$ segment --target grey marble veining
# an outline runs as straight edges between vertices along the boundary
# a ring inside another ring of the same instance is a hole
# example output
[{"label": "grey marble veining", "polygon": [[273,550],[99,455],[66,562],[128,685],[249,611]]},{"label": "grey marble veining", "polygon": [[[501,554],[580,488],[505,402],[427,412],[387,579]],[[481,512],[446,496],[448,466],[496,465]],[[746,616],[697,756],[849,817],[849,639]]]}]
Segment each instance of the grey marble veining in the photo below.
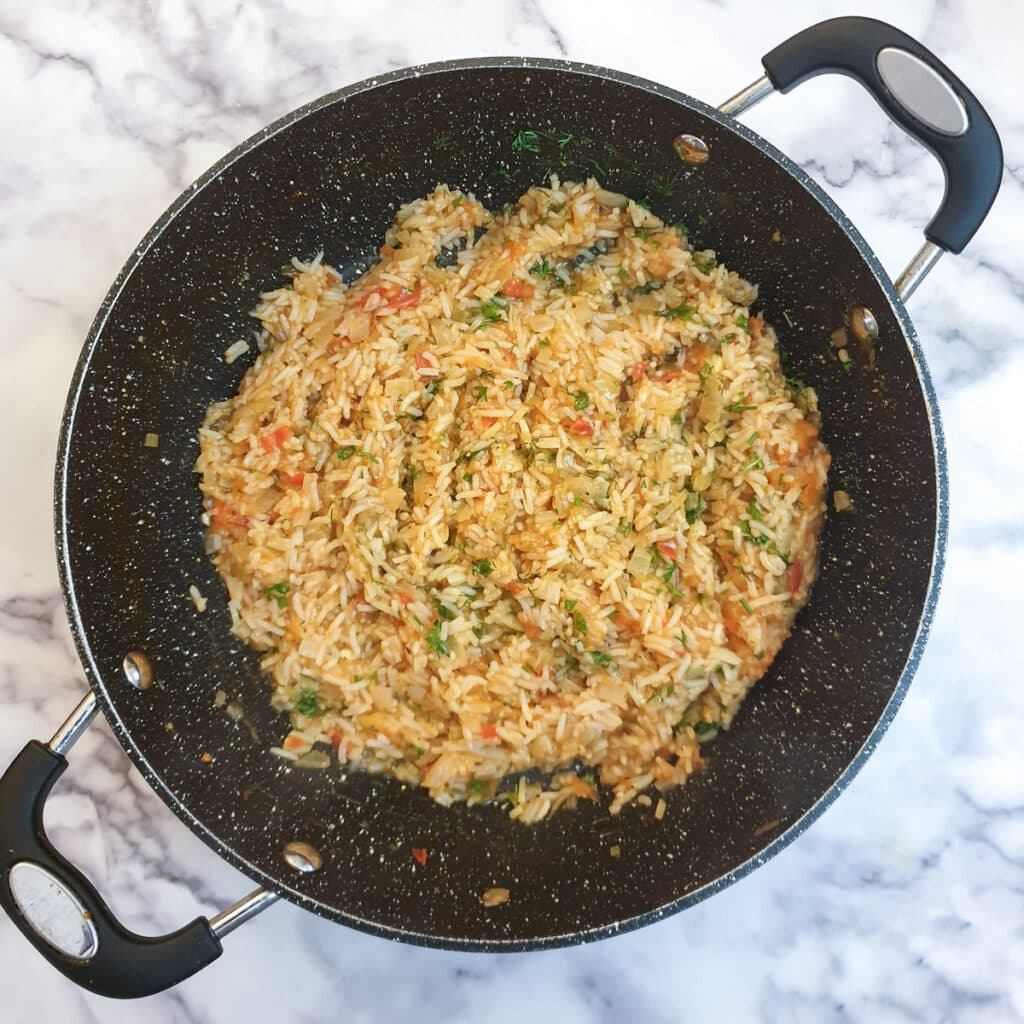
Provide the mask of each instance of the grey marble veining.
[{"label": "grey marble veining", "polygon": [[[1002,132],[1008,172],[993,214],[962,257],[944,259],[910,304],[938,390],[949,445],[952,500],[949,557],[932,639],[903,708],[874,756],[839,801],[790,848],[738,884],[677,918],[590,947],[499,957],[415,949],[354,933],[282,904],[232,935],[220,962],[174,991],[127,1007],[85,995],[53,973],[5,919],[0,920],[0,1004],[4,1020],[130,1021],[157,1024],[239,1020],[488,1022],[533,1019],[579,1024],[639,1019],[795,1022],[1024,1021],[1024,690],[1020,684],[1024,442],[1017,420],[1024,377],[1024,261],[1024,108],[1018,95],[1023,9],[998,0],[914,0],[899,7],[864,1],[855,12],[890,19],[932,47],[977,91]],[[84,686],[60,604],[51,533],[52,464],[60,413],[78,349],[101,297],[135,243],[182,188],[233,145],[284,112],[346,82],[412,63],[478,54],[562,56],[631,71],[717,103],[759,75],[758,56],[792,30],[851,8],[837,3],[750,4],[561,2],[314,4],[285,0],[237,5],[186,0],[141,6],[121,0],[18,5],[0,1],[0,84],[5,98],[0,166],[0,295],[7,313],[0,348],[0,455],[7,528],[0,540],[0,763],[5,764],[30,736],[45,737],[73,706]],[[102,725],[82,739],[46,811],[52,836],[93,879],[128,925],[142,932],[163,931],[232,903],[251,884],[204,847],[152,794]],[[772,97],[743,118],[807,168],[853,218],[895,276],[912,253],[942,189],[941,173],[931,157],[891,127],[852,82],[818,80],[785,97]]]}]

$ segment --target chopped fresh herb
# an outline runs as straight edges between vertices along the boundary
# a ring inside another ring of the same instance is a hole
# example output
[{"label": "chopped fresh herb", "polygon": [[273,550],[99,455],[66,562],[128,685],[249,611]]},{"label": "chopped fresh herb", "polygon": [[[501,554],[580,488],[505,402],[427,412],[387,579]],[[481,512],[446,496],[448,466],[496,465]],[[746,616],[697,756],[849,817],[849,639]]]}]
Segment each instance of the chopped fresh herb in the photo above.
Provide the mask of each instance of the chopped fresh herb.
[{"label": "chopped fresh herb", "polygon": [[848,374],[852,373],[854,368],[853,359],[848,359],[844,361],[840,359],[840,364],[844,372]]},{"label": "chopped fresh herb", "polygon": [[687,637],[685,631],[681,630],[679,634],[675,637],[683,647],[687,645]]},{"label": "chopped fresh herb", "polygon": [[380,460],[367,451],[357,449],[355,446],[343,446],[337,450],[336,454],[340,461],[346,461],[354,455],[358,457],[376,463]]},{"label": "chopped fresh herb", "polygon": [[528,130],[517,132],[512,141],[512,149],[518,151],[525,151],[535,153],[539,153],[539,140],[537,131]]},{"label": "chopped fresh herb", "polygon": [[472,472],[467,472],[463,474],[463,478],[464,482],[468,483],[472,482],[473,476]]},{"label": "chopped fresh herb", "polygon": [[696,311],[694,307],[686,303],[682,303],[674,307],[660,312],[658,315],[671,320],[690,320]]},{"label": "chopped fresh herb", "polygon": [[596,785],[596,777],[594,772],[590,771],[589,772],[583,773],[580,777],[583,781],[591,785]]},{"label": "chopped fresh herb", "polygon": [[476,779],[471,782],[470,787],[471,791],[475,794],[484,794],[486,786],[484,780]]},{"label": "chopped fresh herb", "polygon": [[422,757],[425,752],[425,749],[419,746],[414,746],[414,752],[416,757]]},{"label": "chopped fresh herb", "polygon": [[671,418],[671,423],[681,426],[683,421],[681,413],[675,413]]},{"label": "chopped fresh herb", "polygon": [[442,384],[442,380],[439,378],[433,378],[426,386],[426,390],[432,395],[436,395],[441,390]]},{"label": "chopped fresh herb", "polygon": [[755,500],[751,500],[748,504],[746,510],[748,516],[752,519],[761,522],[765,521],[763,513]]},{"label": "chopped fresh herb", "polygon": [[684,236],[688,236],[690,232],[688,227],[685,223],[677,222],[670,226],[681,235]]},{"label": "chopped fresh herb", "polygon": [[686,509],[685,514],[686,520],[689,525],[693,525],[700,516],[701,508],[699,504],[692,508]]},{"label": "chopped fresh herb", "polygon": [[651,563],[652,569],[657,570],[664,566],[666,562],[656,547],[652,547],[650,550]]},{"label": "chopped fresh herb", "polygon": [[642,295],[648,294],[662,287],[662,282],[656,281],[651,281],[635,288],[634,293]]},{"label": "chopped fresh herb", "polygon": [[438,654],[446,656],[450,655],[450,648],[448,642],[441,636],[441,621],[435,621],[427,635],[427,643],[431,650]]},{"label": "chopped fresh herb", "polygon": [[800,379],[786,377],[784,379],[786,387],[796,396],[799,397],[803,395],[807,389],[807,385]]},{"label": "chopped fresh herb", "polygon": [[575,608],[578,602],[577,598],[570,600],[565,600],[565,607],[567,611],[572,612]]},{"label": "chopped fresh herb", "polygon": [[620,613],[618,609],[613,609],[608,615],[607,617],[610,621],[615,622],[619,616]]},{"label": "chopped fresh herb", "polygon": [[741,534],[748,541],[759,547],[763,547],[770,543],[770,538],[763,534],[753,534],[749,520],[741,520],[740,525]]},{"label": "chopped fresh herb", "polygon": [[749,450],[758,438],[759,436],[758,432],[753,432],[747,440],[746,448]]},{"label": "chopped fresh herb", "polygon": [[473,563],[473,572],[485,577],[490,576],[493,571],[494,566],[492,560],[488,558],[482,558]]},{"label": "chopped fresh herb", "polygon": [[311,688],[301,687],[299,693],[299,698],[295,706],[294,710],[300,714],[307,717],[313,717],[321,715],[323,711],[320,701],[318,692]]},{"label": "chopped fresh herb", "polygon": [[550,342],[547,337],[544,337],[540,340],[539,345],[541,347],[550,347]]},{"label": "chopped fresh herb", "polygon": [[574,393],[574,398],[573,407],[575,411],[583,411],[590,407],[590,399],[588,394],[582,391],[578,391]]},{"label": "chopped fresh herb", "polygon": [[587,620],[583,614],[579,612],[574,612],[572,616],[574,630],[582,635],[586,635],[588,632],[588,625]]},{"label": "chopped fresh herb", "polygon": [[598,666],[607,668],[613,665],[613,659],[605,653],[600,651],[591,651],[590,654],[592,659]]},{"label": "chopped fresh herb", "polygon": [[738,314],[735,319],[737,324],[746,332],[750,333],[749,317],[741,314]]},{"label": "chopped fresh herb", "polygon": [[440,618],[447,621],[453,621],[456,617],[456,613],[441,602],[437,600],[436,605],[437,611]]},{"label": "chopped fresh herb", "polygon": [[616,529],[618,533],[623,535],[627,535],[632,532],[633,528],[631,524],[625,522],[621,522]]},{"label": "chopped fresh herb", "polygon": [[703,721],[698,721],[693,726],[695,733],[699,736],[703,736],[712,733],[717,732],[717,726],[712,723],[708,723]]},{"label": "chopped fresh herb", "polygon": [[552,269],[547,260],[541,260],[534,263],[529,269],[529,273],[542,279],[548,279],[552,274]]},{"label": "chopped fresh herb", "polygon": [[741,598],[739,602],[741,606],[747,614],[753,614],[753,610],[750,605],[745,598]]},{"label": "chopped fresh herb", "polygon": [[[635,233],[636,237],[640,239],[645,241],[649,239],[650,233],[648,229],[642,228],[636,228]],[[637,205],[643,205],[638,203]]]},{"label": "chopped fresh herb", "polygon": [[701,273],[707,274],[717,266],[717,260],[714,255],[704,258],[694,255],[694,264]]},{"label": "chopped fresh herb", "polygon": [[788,311],[784,310],[783,312],[783,316],[786,323],[791,329],[795,328],[795,324],[790,315]]},{"label": "chopped fresh herb", "polygon": [[269,599],[275,600],[279,608],[283,608],[287,607],[288,601],[288,595],[291,589],[291,584],[285,580],[268,587],[263,590],[263,596]]},{"label": "chopped fresh herb", "polygon": [[754,453],[743,468],[743,472],[766,468],[763,460],[759,455]]},{"label": "chopped fresh herb", "polygon": [[417,625],[422,627],[423,623],[421,619],[416,615],[412,613],[412,619]]},{"label": "chopped fresh herb", "polygon": [[755,409],[756,405],[743,404],[743,399],[745,399],[747,392],[741,393],[737,402],[725,406],[725,410],[729,412],[740,412],[749,411]]},{"label": "chopped fresh herb", "polygon": [[706,594],[703,592],[697,592],[697,597],[698,604],[704,605],[706,598]]},{"label": "chopped fresh herb", "polygon": [[478,401],[483,401],[487,399],[488,395],[488,390],[486,386],[482,385],[479,385],[474,388],[474,395]]},{"label": "chopped fresh herb", "polygon": [[477,638],[480,639],[483,637],[485,631],[482,625],[479,624],[474,626],[472,631]]},{"label": "chopped fresh herb", "polygon": [[504,319],[503,315],[507,305],[507,300],[499,296],[495,296],[480,305],[477,312],[481,319],[481,328],[500,322]]},{"label": "chopped fresh herb", "polygon": [[582,505],[583,501],[581,497],[575,497],[572,503],[573,507],[578,507]]}]

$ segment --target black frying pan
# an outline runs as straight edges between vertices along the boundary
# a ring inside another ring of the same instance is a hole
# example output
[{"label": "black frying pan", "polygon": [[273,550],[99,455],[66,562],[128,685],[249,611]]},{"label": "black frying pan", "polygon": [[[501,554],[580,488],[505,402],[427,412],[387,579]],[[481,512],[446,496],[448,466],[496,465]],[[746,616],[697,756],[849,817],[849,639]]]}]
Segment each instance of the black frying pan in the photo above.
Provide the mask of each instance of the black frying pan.
[{"label": "black frying pan", "polygon": [[[824,23],[793,38],[763,58],[767,77],[718,110],[658,85],[602,69],[554,61],[486,59],[425,66],[351,86],[293,113],[242,145],[191,187],[142,241],[106,297],[85,345],[69,395],[57,464],[55,531],[68,612],[92,691],[48,745],[30,742],[0,781],[0,902],[41,953],[70,979],[108,996],[140,996],[174,984],[220,955],[220,937],[281,894],[326,917],[378,934],[449,949],[517,950],[581,942],[639,926],[705,898],[776,853],[832,801],[870,753],[901,701],[919,657],[936,598],[946,527],[945,455],[934,393],[903,301],[943,250],[960,252],[983,219],[999,186],[1002,153],[993,126],[965,85],[914,40],[879,22],[850,18]],[[710,745],[710,769],[671,794],[663,822],[634,806],[615,818],[591,805],[524,829],[491,807],[445,809],[389,778],[295,770],[267,753],[289,727],[269,706],[256,655],[231,636],[222,586],[203,550],[200,496],[193,473],[197,428],[209,402],[233,394],[249,362],[224,363],[223,350],[246,330],[257,293],[278,285],[284,262],[320,251],[350,279],[366,268],[397,206],[443,182],[472,191],[490,207],[514,198],[553,169],[566,179],[596,173],[607,187],[649,200],[664,220],[687,222],[696,241],[761,285],[761,309],[781,329],[791,374],[817,388],[833,462],[832,485],[853,495],[855,513],[829,517],[822,538],[820,578],[792,636],[730,731]],[[99,707],[141,772],[187,826],[264,888],[212,921],[198,919],[174,935],[145,940],[124,930],[86,879],[48,844],[42,826],[42,803],[66,765],[64,754]],[[947,191],[921,251],[895,287],[851,222],[791,161],[730,117],[773,88],[783,92],[821,72],[848,73],[863,83],[893,119],[938,156],[946,171]],[[681,163],[672,140],[684,132],[703,139],[711,153],[705,164]],[[828,341],[839,327],[850,331],[854,373],[844,373]],[[853,334],[876,326],[877,366],[869,370]],[[234,721],[212,705],[218,689],[241,701],[247,721]],[[487,909],[480,895],[494,885],[512,890],[507,904]],[[187,596],[193,582],[211,599],[208,612],[197,615]],[[430,851],[424,868],[409,855],[413,846]],[[159,448],[143,447],[146,432],[159,434]]]}]

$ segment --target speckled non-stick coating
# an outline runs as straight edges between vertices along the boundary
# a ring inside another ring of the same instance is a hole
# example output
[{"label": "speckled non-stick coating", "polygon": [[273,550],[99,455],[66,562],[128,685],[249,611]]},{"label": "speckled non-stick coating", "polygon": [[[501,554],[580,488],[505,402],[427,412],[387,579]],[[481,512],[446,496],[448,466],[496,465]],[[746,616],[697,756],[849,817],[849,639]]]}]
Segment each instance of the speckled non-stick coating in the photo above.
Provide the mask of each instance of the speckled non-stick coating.
[{"label": "speckled non-stick coating", "polygon": [[[910,681],[934,603],[945,532],[944,454],[934,399],[913,331],[881,268],[851,224],[793,164],[758,137],[696,101],[648,82],[586,66],[505,59],[429,66],[350,87],[295,113],[241,146],[179,200],[135,252],[100,309],[72,384],[57,469],[57,535],[69,611],[86,669],[114,728],[143,774],[187,825],[241,869],[317,913],[373,932],[443,947],[510,949],[583,941],[643,923],[702,899],[779,850],[831,800],[873,747]],[[709,746],[709,770],[669,796],[663,822],[635,805],[614,819],[589,804],[532,828],[518,827],[495,808],[444,808],[388,779],[291,769],[266,752],[289,728],[269,707],[254,654],[231,636],[222,585],[203,551],[200,496],[192,470],[205,406],[234,392],[253,356],[226,366],[221,353],[249,330],[257,292],[276,286],[288,257],[316,254],[353,276],[371,257],[397,206],[446,181],[495,206],[515,198],[561,160],[566,178],[599,168],[605,186],[651,200],[657,215],[690,224],[692,239],[762,286],[760,308],[779,327],[794,375],[817,388],[834,463],[831,481],[854,496],[855,513],[829,517],[823,536],[820,577],[790,639],[730,731]],[[829,354],[829,337],[855,303],[870,306],[880,325],[877,371],[845,375]],[[312,842],[324,856],[320,873],[297,877],[281,860],[282,845],[293,838]],[[120,663],[128,650],[144,651],[154,664],[159,686],[142,694],[125,684]],[[710,144],[711,161],[696,167],[681,164],[671,142],[680,132],[696,133]],[[575,136],[563,149],[545,140],[538,156],[511,146],[515,133],[533,128]],[[218,688],[241,700],[248,720],[236,723],[212,706]],[[511,889],[507,905],[484,909],[479,895],[493,885]],[[209,611],[198,615],[188,597],[190,583],[210,598]],[[429,850],[425,868],[412,860],[412,846]],[[159,448],[143,447],[146,432],[159,434]]]}]

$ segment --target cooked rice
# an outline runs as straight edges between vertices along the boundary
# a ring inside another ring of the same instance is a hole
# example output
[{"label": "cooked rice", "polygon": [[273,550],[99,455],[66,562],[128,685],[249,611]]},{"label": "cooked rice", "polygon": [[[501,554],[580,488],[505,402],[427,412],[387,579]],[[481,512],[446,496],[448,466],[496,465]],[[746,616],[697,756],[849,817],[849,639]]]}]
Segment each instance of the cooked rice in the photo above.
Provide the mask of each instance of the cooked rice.
[{"label": "cooked rice", "polygon": [[818,438],[815,394],[783,380],[772,330],[749,313],[757,290],[640,206],[597,186],[551,181],[499,215],[445,186],[401,208],[372,269],[347,288],[322,260],[298,264],[289,286],[262,296],[259,354],[235,397],[211,407],[200,433],[199,471],[216,565],[227,585],[234,632],[262,652],[276,707],[290,711],[293,730],[276,753],[300,760],[318,744],[333,746],[340,764],[422,785],[441,804],[501,797],[524,824],[598,794],[590,765],[608,788],[613,813],[652,786],[663,793],[703,766],[700,744],[731,723],[742,698],[775,657],[813,580],[829,456]]}]

